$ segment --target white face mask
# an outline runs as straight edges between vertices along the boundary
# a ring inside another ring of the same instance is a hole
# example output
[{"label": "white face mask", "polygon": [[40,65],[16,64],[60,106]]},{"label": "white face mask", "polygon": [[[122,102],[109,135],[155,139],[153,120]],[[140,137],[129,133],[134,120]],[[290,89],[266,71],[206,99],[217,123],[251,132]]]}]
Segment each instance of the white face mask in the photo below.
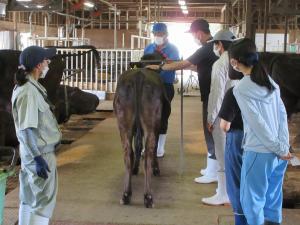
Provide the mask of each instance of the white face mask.
[{"label": "white face mask", "polygon": [[42,73],[40,77],[41,78],[45,78],[46,75],[49,70],[48,64],[46,67],[44,67],[43,71],[42,69]]},{"label": "white face mask", "polygon": [[240,72],[240,71],[237,66],[237,65],[233,66],[232,66],[235,71]]},{"label": "white face mask", "polygon": [[164,37],[155,36],[154,38],[154,42],[156,45],[160,45],[164,44]]},{"label": "white face mask", "polygon": [[199,39],[195,37],[194,38],[194,42],[198,45],[202,45]]},{"label": "white face mask", "polygon": [[218,48],[215,44],[213,49],[214,53],[217,57],[220,57],[220,53]]}]

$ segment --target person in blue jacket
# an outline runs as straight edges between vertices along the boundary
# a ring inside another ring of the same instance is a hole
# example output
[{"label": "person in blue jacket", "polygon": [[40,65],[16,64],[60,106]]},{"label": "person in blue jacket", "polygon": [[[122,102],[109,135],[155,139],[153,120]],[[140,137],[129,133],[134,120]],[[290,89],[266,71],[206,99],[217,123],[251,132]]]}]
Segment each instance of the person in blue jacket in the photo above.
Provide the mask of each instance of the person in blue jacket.
[{"label": "person in blue jacket", "polygon": [[293,157],[289,151],[290,147],[289,142],[289,136],[286,110],[280,97],[280,92],[279,87],[265,71],[260,63],[255,44],[251,39],[245,38],[232,44],[229,50],[230,63],[234,69],[243,73],[244,77],[235,87],[233,93],[241,111],[244,127],[243,150],[244,148],[242,171],[241,170],[240,200],[245,216],[249,225],[259,225],[266,224],[271,225],[280,224],[282,220],[282,190],[283,180],[287,165],[287,161]]},{"label": "person in blue jacket", "polygon": [[[164,58],[165,62],[171,63],[170,62],[179,60],[179,52],[176,46],[172,44],[168,41],[168,32],[167,27],[165,23],[155,23],[153,26],[152,31],[154,35],[154,43],[149,44],[144,50],[144,54],[158,53]],[[163,110],[162,115],[162,119],[160,133],[158,142],[157,153],[157,157],[163,157],[165,152],[164,147],[166,139],[166,135],[168,126],[168,120],[170,114],[168,110]],[[174,96],[174,87],[173,85],[175,77],[175,70],[171,71],[161,71],[160,74],[162,79],[164,83],[165,90],[169,100],[170,104]]]}]

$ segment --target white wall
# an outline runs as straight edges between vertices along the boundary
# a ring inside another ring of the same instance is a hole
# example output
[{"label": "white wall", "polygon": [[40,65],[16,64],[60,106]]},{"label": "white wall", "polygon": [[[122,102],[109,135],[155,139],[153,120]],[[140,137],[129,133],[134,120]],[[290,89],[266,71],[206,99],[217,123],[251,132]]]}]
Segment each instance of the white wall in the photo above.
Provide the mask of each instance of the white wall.
[{"label": "white wall", "polygon": [[[283,52],[284,50],[284,34],[272,33],[268,33],[267,36],[267,44],[266,51],[271,52]],[[263,51],[264,43],[264,34],[262,33],[258,33],[256,34],[256,38],[255,40],[258,51]],[[287,35],[287,43],[289,43],[289,35]]]}]

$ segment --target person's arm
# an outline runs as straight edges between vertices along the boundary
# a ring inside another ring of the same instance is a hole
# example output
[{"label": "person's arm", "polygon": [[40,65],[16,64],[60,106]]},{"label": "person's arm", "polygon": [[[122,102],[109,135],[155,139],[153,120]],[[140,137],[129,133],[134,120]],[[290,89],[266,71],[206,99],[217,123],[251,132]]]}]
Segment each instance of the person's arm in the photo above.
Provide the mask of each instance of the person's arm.
[{"label": "person's arm", "polygon": [[220,122],[220,127],[224,132],[228,132],[230,130],[231,122],[227,121],[223,119],[221,119]]},{"label": "person's arm", "polygon": [[192,64],[192,65],[184,69],[186,70],[190,70],[196,72],[197,72],[197,66]]},{"label": "person's arm", "polygon": [[225,132],[227,132],[230,130],[231,124],[234,120],[236,117],[238,113],[240,113],[237,103],[233,95],[232,90],[234,88],[230,88],[226,93],[224,97],[220,111],[218,116],[221,118],[220,124],[220,128]]},{"label": "person's arm", "polygon": [[[288,125],[288,121],[287,116],[286,109],[280,96],[280,91],[278,91],[279,107],[279,129],[278,134],[279,132],[279,140],[287,145],[289,145],[289,136]],[[292,155],[290,154],[287,155],[282,157],[282,159],[287,160],[291,159],[292,157]]]},{"label": "person's arm", "polygon": [[289,152],[289,144],[281,140],[279,136],[282,134],[274,135],[261,115],[255,104],[255,102],[235,88],[234,91],[234,95],[242,112],[243,116],[245,120],[248,124],[252,131],[258,139],[265,147],[279,156],[286,156]]},{"label": "person's arm", "polygon": [[211,87],[209,97],[208,105],[208,109],[207,122],[211,125],[213,124],[218,116],[222,103],[224,97],[224,93],[226,81],[226,70],[218,65],[219,64],[214,64],[212,71],[211,80]]},{"label": "person's arm", "polygon": [[146,68],[154,70],[158,70],[161,69],[167,71],[171,71],[184,69],[190,66],[191,65],[192,65],[189,61],[185,60],[182,61],[174,62],[166,64],[164,64],[164,65],[160,67],[160,65],[150,65],[146,66]]},{"label": "person's arm", "polygon": [[36,128],[27,128],[23,130],[20,130],[19,135],[20,133],[20,138],[21,138],[23,143],[26,150],[32,157],[33,158],[37,156],[41,155],[40,151],[38,150],[37,141],[38,138],[36,134]]}]

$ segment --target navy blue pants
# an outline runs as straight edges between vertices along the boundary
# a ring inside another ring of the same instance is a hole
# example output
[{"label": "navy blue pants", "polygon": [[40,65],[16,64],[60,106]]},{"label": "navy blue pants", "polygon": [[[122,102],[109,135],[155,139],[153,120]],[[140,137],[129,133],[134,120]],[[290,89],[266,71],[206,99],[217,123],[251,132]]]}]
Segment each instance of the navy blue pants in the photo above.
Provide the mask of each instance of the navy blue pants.
[{"label": "navy blue pants", "polygon": [[213,138],[212,133],[208,131],[207,124],[208,105],[208,99],[202,101],[202,112],[203,128],[205,139],[205,140],[207,147],[209,155],[209,158],[214,159],[216,159],[215,150],[214,142]]},{"label": "navy blue pants", "polygon": [[241,224],[247,224],[243,211],[240,200],[240,182],[241,178],[242,160],[243,151],[242,147],[243,131],[238,129],[229,131],[226,135],[225,156],[225,168],[227,193],[231,203],[232,208],[235,215],[240,217],[240,220],[245,222],[240,222],[235,224],[243,225]]}]

